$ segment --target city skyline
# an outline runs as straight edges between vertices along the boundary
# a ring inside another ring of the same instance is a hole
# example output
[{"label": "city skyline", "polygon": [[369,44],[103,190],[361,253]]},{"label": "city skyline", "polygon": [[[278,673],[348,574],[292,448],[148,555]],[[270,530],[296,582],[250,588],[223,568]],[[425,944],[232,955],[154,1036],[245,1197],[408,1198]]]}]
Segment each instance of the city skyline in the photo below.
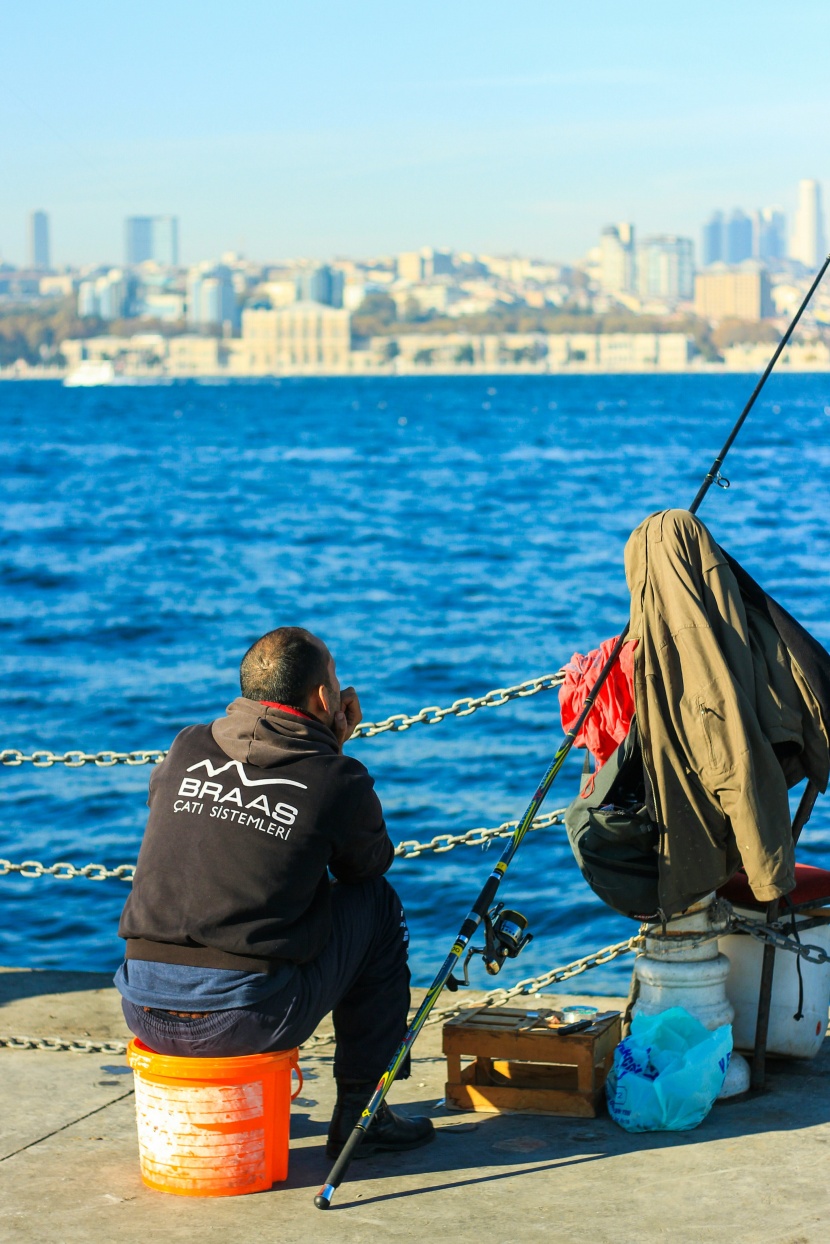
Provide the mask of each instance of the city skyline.
[{"label": "city skyline", "polygon": [[[634,239],[635,222],[609,224],[607,219],[583,254],[567,261],[557,254],[534,254],[513,248],[500,252],[503,256],[522,255],[546,262],[581,265],[596,255],[602,265],[607,263],[606,242],[620,230],[631,230],[624,246],[632,252],[644,242],[670,238],[693,244],[688,260],[692,268],[702,268],[718,261],[734,265],[751,258],[766,262],[797,260],[809,269],[817,266],[824,254],[828,230],[822,183],[812,178],[800,178],[795,189],[796,207],[791,217],[778,204],[747,209],[736,205],[729,211],[715,207],[686,238],[674,230],[648,234],[636,224],[637,243]],[[100,257],[86,263],[50,264],[51,238],[51,212],[40,209],[27,212],[27,262],[12,266],[69,270],[108,269],[124,264],[131,268],[150,260],[163,267],[184,268],[216,262],[216,255],[234,253],[258,263],[364,261],[370,259],[404,259],[408,253],[413,261],[424,262],[418,257],[430,250],[436,257],[461,253],[482,254],[467,247],[421,247],[411,250],[318,256],[295,254],[245,255],[226,247],[209,259],[202,254],[197,260],[180,258],[180,221],[178,215],[126,216],[123,221],[122,259],[114,261]],[[627,289],[628,278],[607,284],[609,288]],[[440,275],[440,268],[420,276]],[[9,262],[0,251],[0,262]]]},{"label": "city skyline", "polygon": [[53,218],[52,263],[122,260],[121,220],[130,214],[177,215],[184,221],[182,263],[235,249],[257,256],[394,253],[423,243],[495,253],[518,251],[569,261],[583,255],[607,220],[637,220],[641,233],[697,236],[713,205],[779,203],[792,220],[800,177],[830,182],[823,126],[830,95],[820,59],[827,8],[808,0],[786,17],[763,0],[747,15],[704,1],[689,15],[644,0],[634,17],[605,2],[580,15],[541,3],[526,4],[520,20],[493,3],[407,6],[392,13],[378,3],[245,6],[239,14],[207,0],[196,24],[186,7],[147,1],[140,23],[102,3],[82,0],[70,10],[48,0],[37,12],[10,11],[4,34],[13,50],[0,101],[6,191],[0,211],[0,254],[18,264],[25,254],[24,220],[32,205],[45,203]]}]

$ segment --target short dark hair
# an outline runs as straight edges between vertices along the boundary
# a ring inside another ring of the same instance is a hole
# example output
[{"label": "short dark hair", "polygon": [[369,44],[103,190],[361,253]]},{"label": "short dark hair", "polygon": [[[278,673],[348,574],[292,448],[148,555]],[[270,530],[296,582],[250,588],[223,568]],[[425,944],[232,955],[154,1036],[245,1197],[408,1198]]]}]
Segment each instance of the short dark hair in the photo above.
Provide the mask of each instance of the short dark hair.
[{"label": "short dark hair", "polygon": [[244,655],[240,668],[240,684],[243,697],[255,700],[276,702],[300,709],[304,709],[312,692],[320,685],[329,685],[328,656],[325,645],[309,631],[301,627],[284,626],[271,631],[256,641]]}]

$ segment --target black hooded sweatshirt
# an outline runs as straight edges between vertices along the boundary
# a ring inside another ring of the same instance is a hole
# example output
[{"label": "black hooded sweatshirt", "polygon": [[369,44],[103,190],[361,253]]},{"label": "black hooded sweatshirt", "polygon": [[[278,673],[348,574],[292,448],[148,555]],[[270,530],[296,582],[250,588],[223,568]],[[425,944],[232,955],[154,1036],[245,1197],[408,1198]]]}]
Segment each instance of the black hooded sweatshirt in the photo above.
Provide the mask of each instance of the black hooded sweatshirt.
[{"label": "black hooded sweatshirt", "polygon": [[211,724],[187,727],[175,739],[167,757],[152,773],[148,801],[150,811],[131,892],[122,915],[118,934],[127,940],[126,958],[198,966],[272,972],[283,962],[304,963],[319,955],[330,934],[330,872],[339,882],[354,883],[379,877],[389,869],[394,853],[371,776],[360,762],[340,752],[335,735],[318,720],[239,697],[228,706],[227,715]]}]

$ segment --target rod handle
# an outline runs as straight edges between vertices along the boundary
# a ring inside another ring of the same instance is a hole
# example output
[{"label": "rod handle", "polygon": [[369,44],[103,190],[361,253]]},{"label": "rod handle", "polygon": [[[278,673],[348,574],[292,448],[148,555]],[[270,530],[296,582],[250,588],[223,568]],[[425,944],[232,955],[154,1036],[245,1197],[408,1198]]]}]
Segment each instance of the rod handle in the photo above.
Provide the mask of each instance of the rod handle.
[{"label": "rod handle", "polygon": [[327,1182],[322,1186],[314,1199],[315,1206],[321,1210],[330,1209],[334,1193],[339,1186],[351,1162],[354,1152],[363,1139],[366,1133],[366,1128],[359,1123],[354,1128],[351,1133],[329,1174]]}]

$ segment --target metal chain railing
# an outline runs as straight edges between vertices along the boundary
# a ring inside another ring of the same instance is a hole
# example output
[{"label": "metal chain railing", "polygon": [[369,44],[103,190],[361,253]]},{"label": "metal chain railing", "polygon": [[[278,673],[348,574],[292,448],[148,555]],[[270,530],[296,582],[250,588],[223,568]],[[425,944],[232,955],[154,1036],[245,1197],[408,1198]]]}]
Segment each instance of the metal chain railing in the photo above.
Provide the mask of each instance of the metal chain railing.
[{"label": "metal chain railing", "polygon": [[[444,853],[458,846],[485,846],[494,839],[510,837],[518,825],[519,821],[507,821],[496,827],[490,828],[475,828],[458,835],[446,833],[435,835],[429,842],[421,843],[414,840],[403,840],[395,847],[395,856],[402,859],[415,858],[426,852]],[[540,830],[563,823],[565,808],[538,816],[529,827],[530,831]]]},{"label": "metal chain railing", "polygon": [[[628,953],[642,952],[647,937],[656,937],[656,928],[647,933],[642,930],[639,934],[537,976],[525,979],[508,988],[491,990],[477,996],[475,1006],[497,1006],[519,996],[531,996],[554,984],[569,980],[594,968],[607,964]],[[727,924],[708,932],[693,933],[687,936],[702,944],[732,931],[746,934],[760,941],[795,954],[814,964],[830,963],[830,955],[818,946],[801,943],[792,937],[788,937],[779,924],[766,925],[756,923],[736,914],[730,905],[720,900],[727,915]],[[18,1050],[40,1050],[88,1053],[123,1054],[127,1051],[125,1043],[86,1041],[60,1037],[42,1038],[15,1036],[0,1038],[0,1047]],[[469,1008],[460,1003],[432,1011],[427,1021],[429,1026],[451,1018]],[[334,1043],[334,1033],[314,1033],[301,1047],[307,1051]],[[672,941],[686,934],[673,934]]]},{"label": "metal chain railing", "polygon": [[[522,980],[510,988],[490,990],[476,1000],[475,1005],[487,1007],[501,1005],[516,997],[537,994],[550,985],[570,979],[592,969],[609,963],[626,954],[637,951],[645,941],[643,935],[636,935],[628,939],[604,948],[590,955],[549,971],[539,976]],[[434,1010],[426,1022],[432,1024],[451,1018],[467,1008],[462,1002],[439,1010]]]},{"label": "metal chain railing", "polygon": [[378,723],[361,723],[354,732],[352,738],[371,737],[390,731],[404,731],[417,724],[437,724],[449,716],[466,717],[485,707],[498,707],[515,699],[528,697],[561,685],[564,679],[564,671],[560,669],[557,673],[544,675],[508,688],[495,689],[478,698],[464,697],[445,708],[431,706],[423,708],[415,715],[395,714]]},{"label": "metal chain railing", "polygon": [[111,869],[102,864],[91,863],[79,868],[67,861],[59,861],[51,865],[46,865],[36,860],[26,860],[16,863],[0,857],[0,876],[16,873],[22,877],[30,879],[46,876],[52,876],[60,880],[67,880],[80,877],[95,881],[114,879],[131,882],[134,876],[136,866],[132,864],[122,864]]},{"label": "metal chain railing", "polygon": [[810,963],[818,965],[830,962],[830,954],[817,945],[798,942],[796,938],[787,936],[779,924],[760,924],[737,915],[733,912],[730,922],[730,930],[743,933],[763,943],[768,943],[779,949],[793,953]]},{"label": "metal chain railing", "polygon": [[[519,698],[525,698],[561,685],[565,674],[561,671],[531,679],[511,687],[491,690],[481,697],[463,697],[447,707],[428,706],[413,715],[395,714],[379,722],[362,722],[353,733],[352,738],[371,738],[387,732],[401,732],[419,724],[436,724],[449,716],[466,717],[485,707],[497,707]],[[167,749],[136,750],[125,752],[106,750],[93,753],[80,750],[71,750],[61,753],[40,749],[27,753],[15,748],[0,749],[0,765],[14,767],[29,763],[38,768],[49,768],[59,763],[69,768],[78,768],[90,764],[100,767],[112,767],[118,765],[136,766],[161,763],[167,754]]]},{"label": "metal chain railing", "polygon": [[[100,863],[90,863],[80,867],[62,860],[48,866],[37,860],[26,860],[16,863],[0,857],[0,876],[15,874],[28,879],[51,876],[59,880],[82,878],[94,881],[112,879],[133,882],[136,864],[122,864],[112,868]],[[460,846],[486,846],[494,839],[510,837],[519,822],[509,821],[492,828],[475,828],[458,835],[445,833],[436,835],[429,841],[404,840],[395,847],[395,857],[402,859],[416,858],[427,852],[442,854]],[[564,808],[537,817],[530,827],[531,832],[563,823]]]},{"label": "metal chain railing", "polygon": [[80,750],[57,753],[44,749],[36,750],[29,754],[23,752],[18,749],[2,749],[0,753],[0,765],[15,767],[29,762],[38,768],[49,768],[57,764],[62,764],[69,768],[78,768],[90,763],[100,767],[111,767],[121,764],[132,766],[161,763],[167,754],[166,750],[156,749],[127,752],[105,751],[89,753]]},{"label": "metal chain railing", "polygon": [[127,1046],[124,1042],[112,1041],[99,1042],[58,1037],[48,1038],[39,1038],[24,1036],[14,1036],[12,1037],[0,1037],[0,1047],[15,1050],[39,1050],[55,1052],[94,1053],[117,1055],[125,1055]]},{"label": "metal chain railing", "polygon": [[[478,995],[475,1006],[494,1006],[520,995],[531,995],[556,982],[566,980],[589,970],[610,962],[623,955],[637,949],[643,940],[640,935],[602,949],[591,955],[554,969],[534,978],[528,978],[507,989],[494,989]],[[44,1050],[122,1054],[127,1050],[125,1045],[112,1042],[100,1043],[59,1038],[32,1038],[23,1036],[0,1038],[0,1046],[20,1050]],[[301,1047],[306,1051],[335,1043],[334,1033],[314,1033]],[[467,1008],[463,1004],[432,1011],[426,1024],[434,1024],[458,1014]]]}]

